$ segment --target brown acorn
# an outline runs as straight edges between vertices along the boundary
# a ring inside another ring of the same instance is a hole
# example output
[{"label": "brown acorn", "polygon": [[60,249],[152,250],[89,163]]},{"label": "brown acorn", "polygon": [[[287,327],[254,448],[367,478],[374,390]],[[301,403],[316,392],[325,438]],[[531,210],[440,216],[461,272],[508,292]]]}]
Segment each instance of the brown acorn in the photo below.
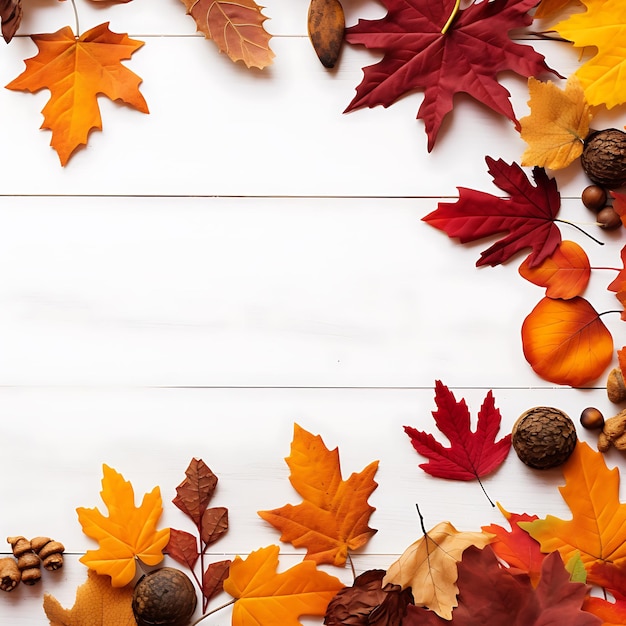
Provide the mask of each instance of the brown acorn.
[{"label": "brown acorn", "polygon": [[344,37],[345,27],[345,18],[343,9],[339,0],[311,0],[308,15],[308,31],[309,37],[315,51],[323,66],[327,68],[333,68],[338,58]]},{"label": "brown acorn", "polygon": [[608,188],[617,188],[626,184],[626,133],[613,128],[591,132],[586,138],[581,159],[581,164],[589,179],[596,184]]}]

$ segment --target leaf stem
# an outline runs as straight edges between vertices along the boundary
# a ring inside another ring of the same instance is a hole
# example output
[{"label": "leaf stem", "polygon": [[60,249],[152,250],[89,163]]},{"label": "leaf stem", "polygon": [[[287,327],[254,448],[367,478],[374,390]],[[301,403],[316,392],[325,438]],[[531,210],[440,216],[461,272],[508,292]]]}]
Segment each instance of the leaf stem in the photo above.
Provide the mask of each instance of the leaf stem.
[{"label": "leaf stem", "polygon": [[215,608],[201,616],[200,618],[191,624],[191,626],[196,626],[206,618],[215,613],[235,603],[237,598],[232,598],[231,600]]},{"label": "leaf stem", "polygon": [[456,0],[456,1],[451,14],[441,30],[441,35],[445,35],[459,11],[460,7],[460,0]]},{"label": "leaf stem", "polygon": [[495,508],[495,504],[491,499],[486,491],[486,490],[483,484],[478,475],[476,475],[476,479],[482,490],[485,496],[491,505],[491,506]]},{"label": "leaf stem", "polygon": [[604,315],[618,313],[616,314],[620,314],[623,312],[619,310],[608,310],[598,314],[598,317],[600,317]]},{"label": "leaf stem", "polygon": [[423,535],[427,536],[427,532],[425,528],[424,519],[423,515],[422,515],[418,504],[416,502],[416,507],[419,518],[420,524],[423,534]]},{"label": "leaf stem", "polygon": [[604,243],[591,235],[582,228],[576,224],[572,222],[563,219],[555,218],[554,221],[569,225],[575,228],[595,242],[600,245],[604,245]]},{"label": "leaf stem", "polygon": [[80,36],[80,28],[78,12],[75,0],[71,0],[71,3],[73,8],[75,20],[75,36],[77,40]]},{"label": "leaf stem", "polygon": [[621,270],[618,268],[611,267],[605,266],[593,266],[589,268],[592,270],[603,270],[614,271],[618,272]]},{"label": "leaf stem", "polygon": [[356,577],[356,573],[352,556],[349,551],[347,554],[347,559],[349,563],[351,570],[353,578],[353,581]]}]

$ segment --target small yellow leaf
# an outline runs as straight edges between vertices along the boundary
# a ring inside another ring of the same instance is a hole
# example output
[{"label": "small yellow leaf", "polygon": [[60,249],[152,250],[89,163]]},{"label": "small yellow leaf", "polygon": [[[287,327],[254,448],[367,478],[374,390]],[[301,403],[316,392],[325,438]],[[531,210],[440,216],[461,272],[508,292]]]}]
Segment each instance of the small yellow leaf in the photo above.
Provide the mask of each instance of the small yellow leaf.
[{"label": "small yellow leaf", "polygon": [[43,607],[51,626],[135,626],[136,622],[133,615],[132,606],[133,587],[129,586],[118,588],[111,587],[109,577],[97,575],[93,570],[88,570],[88,580],[78,588],[74,605],[71,609],[63,608],[56,598],[49,594],[44,594]]},{"label": "small yellow leaf", "polygon": [[140,507],[135,506],[133,489],[131,483],[124,480],[123,476],[104,464],[101,496],[109,511],[109,516],[105,517],[96,509],[77,508],[77,513],[84,533],[99,542],[99,549],[87,551],[80,561],[98,573],[111,576],[111,584],[116,587],[121,587],[131,582],[135,574],[135,556],[147,565],[154,566],[163,560],[163,551],[169,540],[170,532],[169,528],[157,530],[156,526],[162,512],[162,502],[159,487],[155,487],[150,493],[145,494]]},{"label": "small yellow leaf", "polygon": [[586,101],[584,92],[577,78],[573,76],[568,79],[564,91],[549,81],[545,83],[531,77],[528,82],[530,97],[530,114],[520,120],[522,138],[529,146],[522,156],[521,165],[526,166],[539,166],[555,170],[566,167],[581,155],[583,148],[583,142],[589,131],[589,125],[593,115],[590,107]]},{"label": "small yellow leaf", "polygon": [[472,532],[458,531],[450,522],[441,522],[408,547],[398,560],[389,567],[382,584],[394,583],[404,588],[411,587],[416,605],[427,607],[444,619],[452,619],[452,609],[457,605],[456,597],[459,591],[456,582],[458,577],[457,564],[466,548],[473,545],[481,549],[493,540],[495,535],[484,532]]}]

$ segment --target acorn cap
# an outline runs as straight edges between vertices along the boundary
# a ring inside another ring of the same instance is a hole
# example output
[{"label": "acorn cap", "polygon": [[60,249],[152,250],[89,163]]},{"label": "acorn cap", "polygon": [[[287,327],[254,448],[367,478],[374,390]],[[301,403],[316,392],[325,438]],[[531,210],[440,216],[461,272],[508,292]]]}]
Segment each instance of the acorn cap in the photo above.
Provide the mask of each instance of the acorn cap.
[{"label": "acorn cap", "polygon": [[574,423],[563,411],[552,407],[534,407],[524,412],[515,423],[512,430],[512,445],[521,461],[532,468],[539,469],[547,469],[555,467],[565,462],[572,453],[577,442],[577,436]]},{"label": "acorn cap", "polygon": [[132,602],[132,608],[138,626],[186,626],[195,610],[197,599],[195,588],[187,575],[178,569],[169,567],[162,567],[147,574],[140,579],[135,587]]}]

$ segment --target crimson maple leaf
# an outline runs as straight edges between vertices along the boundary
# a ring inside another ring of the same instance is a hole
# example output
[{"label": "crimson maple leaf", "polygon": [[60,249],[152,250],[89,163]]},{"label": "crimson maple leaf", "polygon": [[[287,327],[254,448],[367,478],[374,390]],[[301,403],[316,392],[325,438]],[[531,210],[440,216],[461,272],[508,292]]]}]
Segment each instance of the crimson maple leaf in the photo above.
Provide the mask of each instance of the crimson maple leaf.
[{"label": "crimson maple leaf", "polygon": [[493,393],[489,391],[479,411],[476,431],[471,431],[469,410],[464,399],[457,402],[453,393],[440,381],[436,381],[435,390],[435,402],[439,410],[432,412],[437,428],[446,436],[450,443],[450,447],[445,447],[430,434],[408,426],[403,427],[415,450],[420,454],[428,458],[428,462],[419,465],[425,472],[436,477],[459,480],[477,480],[493,471],[500,466],[508,454],[511,446],[511,435],[509,434],[496,442],[496,437],[500,427],[501,417],[499,410],[495,407]]},{"label": "crimson maple leaf", "polygon": [[501,158],[497,161],[487,155],[488,171],[499,188],[509,194],[510,198],[502,198],[475,190],[459,187],[459,200],[454,203],[439,202],[437,209],[421,219],[429,224],[443,231],[450,237],[458,237],[461,243],[471,242],[487,236],[508,233],[481,254],[476,266],[488,265],[494,266],[504,262],[523,249],[531,247],[532,251],[528,259],[529,267],[536,267],[552,254],[561,242],[561,233],[555,222],[560,206],[560,195],[554,178],[549,178],[543,168],[535,167],[533,171],[534,186],[517,163],[507,164]]},{"label": "crimson maple leaf", "polygon": [[546,65],[544,57],[530,46],[512,42],[507,35],[513,29],[529,25],[533,19],[527,12],[537,4],[537,0],[500,0],[476,2],[454,15],[459,4],[452,0],[381,0],[389,12],[384,18],[376,20],[359,20],[358,24],[346,30],[346,41],[384,51],[383,60],[364,69],[364,76],[346,112],[362,107],[389,106],[406,93],[418,89],[424,89],[424,99],[416,117],[423,119],[428,137],[428,152],[432,150],[443,119],[452,110],[454,94],[465,92],[488,107],[518,124],[509,98],[510,94],[496,79],[500,72],[510,70],[526,78],[550,71],[558,75]]}]

